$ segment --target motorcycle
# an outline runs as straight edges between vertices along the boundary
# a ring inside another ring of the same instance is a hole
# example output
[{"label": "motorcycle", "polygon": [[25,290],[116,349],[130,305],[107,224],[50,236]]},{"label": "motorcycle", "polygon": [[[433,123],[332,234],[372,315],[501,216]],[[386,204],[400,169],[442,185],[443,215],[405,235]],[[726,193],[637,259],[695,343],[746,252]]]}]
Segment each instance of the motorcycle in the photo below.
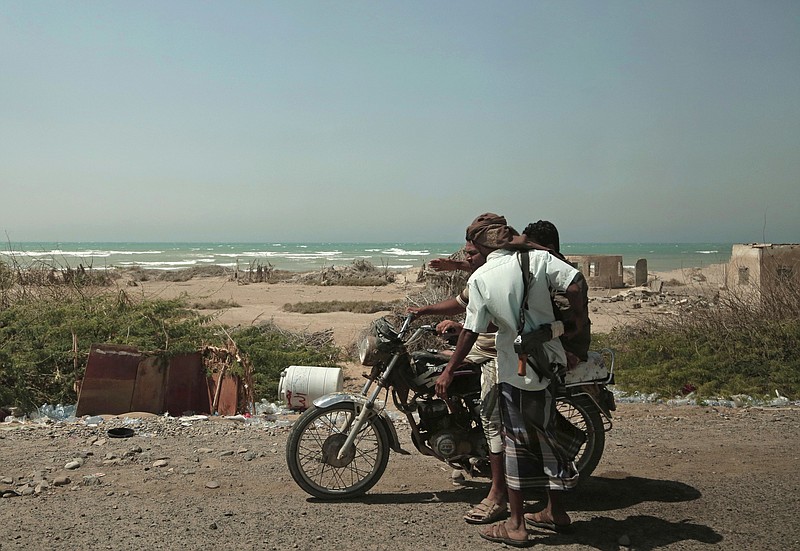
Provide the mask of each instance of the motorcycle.
[{"label": "motorcycle", "polygon": [[[390,450],[405,455],[410,453],[401,447],[396,430],[383,401],[377,400],[382,392],[391,393],[394,405],[408,420],[414,445],[419,452],[436,458],[475,477],[490,477],[488,450],[480,420],[480,364],[466,362],[455,370],[446,402],[435,395],[435,382],[449,359],[445,354],[429,350],[409,351],[409,345],[428,333],[437,332],[433,325],[422,325],[412,332],[411,325],[414,316],[408,314],[398,332],[386,317],[376,320],[358,346],[361,364],[372,368],[360,394],[334,393],[317,398],[295,423],[288,437],[286,459],[292,478],[307,493],[320,499],[342,499],[364,494],[378,482],[387,467]],[[586,438],[575,460],[582,479],[590,476],[600,461],[605,445],[605,432],[612,428],[611,413],[615,408],[613,395],[606,386],[614,381],[614,355],[610,349],[590,353],[590,360],[567,372],[557,386],[557,407],[562,416],[585,434]],[[612,360],[608,368],[604,362],[607,356]]]}]

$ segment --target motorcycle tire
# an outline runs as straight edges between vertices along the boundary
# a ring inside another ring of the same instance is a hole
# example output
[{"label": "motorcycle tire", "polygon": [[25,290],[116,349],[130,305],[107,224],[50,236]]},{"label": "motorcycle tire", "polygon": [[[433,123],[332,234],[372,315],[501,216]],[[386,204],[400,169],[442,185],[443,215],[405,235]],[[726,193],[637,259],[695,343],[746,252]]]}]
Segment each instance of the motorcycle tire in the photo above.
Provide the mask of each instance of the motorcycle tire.
[{"label": "motorcycle tire", "polygon": [[556,406],[559,412],[571,423],[585,433],[586,441],[580,449],[575,459],[576,464],[581,480],[585,480],[592,474],[599,463],[603,453],[605,444],[605,433],[603,421],[596,405],[588,395],[579,395],[561,397],[557,399]]},{"label": "motorcycle tire", "polygon": [[307,493],[321,499],[344,499],[364,494],[376,484],[386,469],[390,452],[389,437],[383,424],[378,418],[367,419],[349,450],[340,460],[337,455],[349,432],[349,428],[358,412],[353,403],[340,403],[326,408],[312,407],[302,414],[293,427],[288,437],[286,457],[290,473],[297,484]]}]

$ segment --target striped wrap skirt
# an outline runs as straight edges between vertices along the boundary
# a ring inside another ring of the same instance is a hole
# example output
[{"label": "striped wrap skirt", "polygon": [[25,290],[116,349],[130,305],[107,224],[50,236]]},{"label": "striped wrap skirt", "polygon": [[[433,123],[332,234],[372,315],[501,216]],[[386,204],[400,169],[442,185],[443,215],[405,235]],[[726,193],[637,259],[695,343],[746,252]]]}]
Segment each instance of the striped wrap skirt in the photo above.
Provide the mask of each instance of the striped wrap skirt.
[{"label": "striped wrap skirt", "polygon": [[566,420],[556,409],[556,402],[551,386],[539,391],[525,391],[506,383],[499,383],[499,404],[503,428],[506,480],[508,487],[513,490],[521,490],[525,488],[547,488],[553,490],[568,490],[574,488],[578,481],[578,474],[574,460],[578,451],[585,441],[585,434]]}]

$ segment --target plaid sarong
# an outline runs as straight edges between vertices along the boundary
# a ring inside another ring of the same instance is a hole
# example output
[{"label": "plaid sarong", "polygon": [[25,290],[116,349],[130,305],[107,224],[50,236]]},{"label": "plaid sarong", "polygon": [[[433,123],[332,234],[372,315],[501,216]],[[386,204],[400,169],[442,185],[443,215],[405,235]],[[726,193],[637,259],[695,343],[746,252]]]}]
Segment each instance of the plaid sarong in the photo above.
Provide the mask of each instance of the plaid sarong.
[{"label": "plaid sarong", "polygon": [[504,432],[506,481],[509,488],[516,490],[534,487],[564,490],[573,489],[578,481],[578,473],[573,459],[586,439],[584,433],[572,425],[557,412],[551,385],[539,391],[524,391],[506,383],[500,383],[500,409]]}]

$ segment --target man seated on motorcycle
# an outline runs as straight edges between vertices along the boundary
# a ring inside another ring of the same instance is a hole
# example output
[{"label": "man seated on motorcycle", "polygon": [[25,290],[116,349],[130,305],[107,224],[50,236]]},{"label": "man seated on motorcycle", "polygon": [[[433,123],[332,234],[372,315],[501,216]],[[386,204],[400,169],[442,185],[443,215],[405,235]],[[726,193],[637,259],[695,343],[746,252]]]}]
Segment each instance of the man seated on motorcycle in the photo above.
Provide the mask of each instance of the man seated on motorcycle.
[{"label": "man seated on motorcycle", "polygon": [[[507,497],[503,464],[503,448],[499,410],[496,406],[496,362],[495,335],[492,327],[490,331],[479,335],[466,359],[481,364],[481,423],[489,450],[489,459],[491,474],[491,486],[488,496],[464,515],[464,520],[471,524],[489,524],[507,516]],[[445,316],[463,313],[468,301],[468,287],[456,297],[434,304],[418,307],[412,307],[407,310],[419,316],[426,315],[438,315]],[[467,244],[464,248],[466,259],[461,266],[471,273],[485,263],[485,258],[473,244]],[[437,325],[437,331],[441,334],[459,334],[463,325],[453,320],[444,320]]]},{"label": "man seated on motorcycle", "polygon": [[[499,398],[505,443],[505,470],[511,517],[503,523],[489,526],[479,534],[486,540],[518,546],[529,546],[526,521],[537,527],[560,531],[569,526],[570,520],[560,498],[560,491],[570,489],[577,483],[578,475],[574,465],[575,450],[567,449],[554,438],[555,401],[550,379],[540,377],[523,361],[524,375],[518,375],[517,355],[513,347],[523,294],[523,279],[514,244],[519,242],[519,234],[507,225],[505,218],[489,213],[478,217],[467,229],[466,240],[487,258],[487,262],[470,276],[468,283],[470,297],[465,324],[454,353],[436,383],[437,394],[445,399],[455,368],[463,362],[480,333],[486,331],[490,322],[497,325],[498,378]],[[579,272],[568,264],[547,253],[533,250],[528,253],[530,260],[530,275],[533,279],[524,312],[525,326],[529,330],[556,326],[550,299],[550,288],[564,292],[575,309],[580,309],[581,291],[574,281]],[[524,515],[522,490],[526,487],[547,487],[548,500],[544,509],[536,514]],[[566,357],[559,339],[552,338],[542,343],[544,360],[551,364],[566,365]],[[577,319],[575,330],[580,330],[581,319]]]},{"label": "man seated on motorcycle", "polygon": [[[555,317],[567,326],[573,323],[576,317],[581,317],[581,330],[573,333],[565,333],[560,339],[567,355],[567,368],[570,369],[576,366],[579,362],[588,360],[588,353],[591,342],[591,323],[588,312],[588,284],[581,273],[576,283],[580,286],[582,297],[580,311],[574,311],[566,297],[562,293],[552,292],[552,299]],[[528,224],[522,234],[532,241],[546,248],[553,254],[563,261],[568,262],[560,251],[560,240],[558,230],[552,222],[542,220]]]}]

